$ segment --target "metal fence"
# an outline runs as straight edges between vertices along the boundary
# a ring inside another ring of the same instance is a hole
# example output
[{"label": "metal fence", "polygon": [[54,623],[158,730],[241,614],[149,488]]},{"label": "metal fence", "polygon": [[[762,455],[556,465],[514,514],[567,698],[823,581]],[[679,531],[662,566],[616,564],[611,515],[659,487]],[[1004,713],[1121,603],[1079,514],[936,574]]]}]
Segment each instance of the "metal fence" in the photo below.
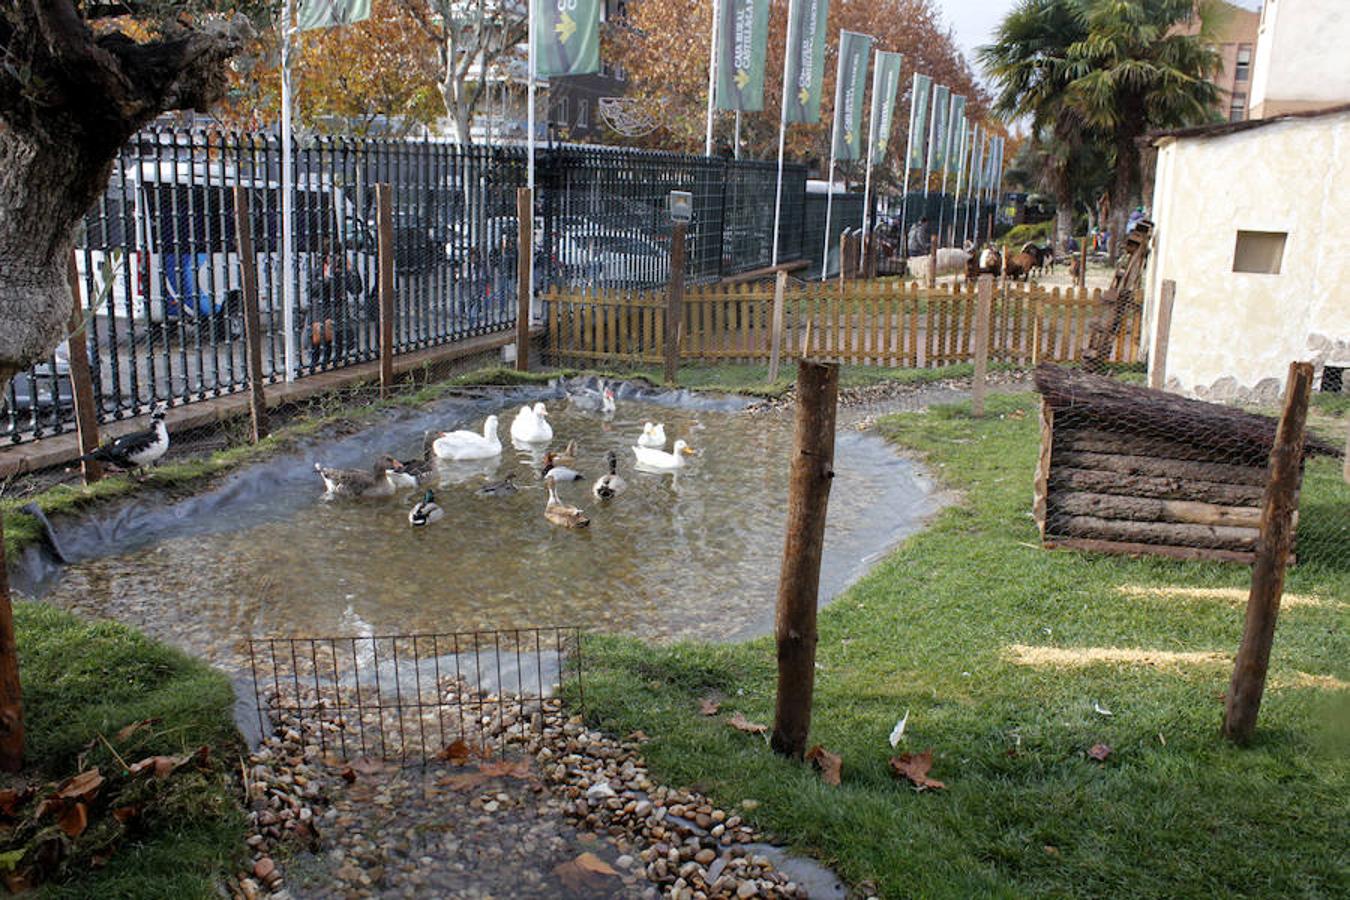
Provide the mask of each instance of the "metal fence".
[{"label": "metal fence", "polygon": [[565,688],[577,705],[583,704],[581,634],[579,627],[542,628],[352,637],[249,639],[248,657],[260,729],[264,735],[293,730],[304,743],[316,745],[322,754],[350,760],[359,756],[425,762],[456,744],[479,755],[500,752],[505,745],[542,732],[545,714],[555,710]]},{"label": "metal fence", "polygon": [[[378,356],[377,257],[375,184],[389,183],[393,190],[396,354],[510,329],[515,321],[517,235],[516,190],[527,182],[524,147],[318,137],[296,148],[293,163],[295,207],[291,280],[297,298],[288,333],[284,311],[281,147],[274,136],[155,128],[134,137],[117,160],[107,192],[88,216],[77,243],[74,265],[100,422],[136,416],[161,400],[177,405],[229,394],[246,388],[240,270],[231,190],[240,184],[250,189],[263,340],[263,375],[269,383],[287,378],[287,341],[294,342],[294,378],[373,360]],[[775,165],[625,149],[563,145],[539,148],[534,233],[536,287],[650,287],[667,281],[671,230],[667,204],[671,189],[694,193],[694,220],[688,233],[687,278],[695,284],[771,263]],[[51,359],[16,377],[0,403],[0,434],[16,443],[74,429],[67,352],[63,344]],[[804,247],[805,168],[786,166],[781,258],[794,258]]]}]

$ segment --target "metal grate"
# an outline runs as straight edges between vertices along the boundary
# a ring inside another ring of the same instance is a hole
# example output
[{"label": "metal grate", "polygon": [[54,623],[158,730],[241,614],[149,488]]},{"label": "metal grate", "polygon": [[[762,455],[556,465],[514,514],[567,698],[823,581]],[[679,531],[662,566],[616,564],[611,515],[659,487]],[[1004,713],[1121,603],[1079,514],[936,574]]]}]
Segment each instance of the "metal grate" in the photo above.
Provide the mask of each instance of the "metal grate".
[{"label": "metal grate", "polygon": [[350,759],[358,756],[425,763],[458,740],[482,755],[501,752],[505,744],[543,731],[544,713],[556,709],[563,693],[583,704],[581,631],[578,627],[560,627],[377,636],[249,639],[248,657],[260,727],[264,734],[297,732],[291,739],[317,746],[321,755]]}]

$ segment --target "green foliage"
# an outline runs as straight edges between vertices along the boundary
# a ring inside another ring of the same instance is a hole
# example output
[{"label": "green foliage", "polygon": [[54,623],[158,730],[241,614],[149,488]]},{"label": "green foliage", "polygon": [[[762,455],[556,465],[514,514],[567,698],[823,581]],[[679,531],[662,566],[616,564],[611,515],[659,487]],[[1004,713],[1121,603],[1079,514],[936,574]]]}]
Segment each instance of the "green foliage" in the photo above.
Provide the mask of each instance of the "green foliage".
[{"label": "green foliage", "polygon": [[[714,691],[723,696],[723,716],[739,710],[754,722],[771,722],[775,695],[774,645],[768,637],[737,645],[691,643],[651,649],[616,637],[589,641],[586,660],[586,714],[619,734],[640,728],[653,738],[643,750],[656,774],[675,783],[698,784],[729,809],[753,798],[755,824],[822,858],[853,884],[869,879],[884,897],[1325,896],[1343,892],[1350,820],[1327,812],[1350,806],[1350,761],[1343,749],[1350,722],[1346,692],[1306,685],[1296,673],[1350,678],[1347,609],[1333,600],[1350,596],[1350,572],[1319,555],[1290,571],[1287,591],[1322,598],[1323,603],[1283,609],[1257,744],[1240,751],[1217,736],[1229,666],[1169,667],[1106,665],[1053,669],[1014,664],[1009,646],[1112,647],[1233,652],[1241,633],[1241,602],[1121,593],[1119,586],[1243,589],[1250,570],[1234,565],[1099,556],[1041,549],[1028,509],[1039,437],[1035,397],[994,395],[986,419],[973,420],[966,403],[881,420],[885,436],[926,456],[928,467],[964,497],[821,613],[811,741],[843,755],[843,785],[830,789],[808,767],[776,757],[762,741],[697,713],[699,699]],[[1350,502],[1335,459],[1309,462],[1300,532],[1320,548]],[[888,775],[889,756],[934,748],[933,776],[948,783],[945,791],[917,794]],[[892,752],[886,736],[908,710],[907,738]],[[1099,741],[1113,748],[1104,764],[1086,757]]]},{"label": "green foliage", "polygon": [[1004,237],[1004,241],[1011,246],[1019,247],[1028,242],[1034,242],[1041,244],[1049,240],[1053,234],[1054,226],[1054,220],[1049,220],[1039,223],[1018,225],[1009,230]]}]

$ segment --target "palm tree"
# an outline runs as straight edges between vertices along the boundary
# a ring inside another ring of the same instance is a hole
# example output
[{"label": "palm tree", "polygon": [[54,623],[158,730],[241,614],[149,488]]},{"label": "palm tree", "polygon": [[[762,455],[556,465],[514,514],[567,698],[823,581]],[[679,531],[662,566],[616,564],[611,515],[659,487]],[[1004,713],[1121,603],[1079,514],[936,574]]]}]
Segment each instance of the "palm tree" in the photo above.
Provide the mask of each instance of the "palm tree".
[{"label": "palm tree", "polygon": [[1063,247],[1072,223],[1076,187],[1081,180],[1082,151],[1086,137],[1081,114],[1068,103],[1068,88],[1071,81],[1067,60],[1069,48],[1088,36],[1076,0],[1022,0],[1001,22],[993,44],[978,49],[981,63],[999,86],[994,111],[1009,117],[1030,119],[1031,141],[1035,148],[1033,180],[1056,199],[1055,246]]},{"label": "palm tree", "polygon": [[[1186,126],[1213,118],[1219,91],[1209,79],[1222,64],[1204,23],[1216,13],[1209,0],[1075,0],[1080,32],[1086,33],[1068,47],[1064,61],[1068,82],[1063,101],[1077,111],[1086,127],[1104,137],[1112,155],[1114,172],[1110,191],[1112,256],[1123,232],[1129,209],[1137,200],[1140,189],[1140,139],[1151,129]],[[1176,34],[1175,27],[1199,14],[1202,24],[1200,35]]]}]

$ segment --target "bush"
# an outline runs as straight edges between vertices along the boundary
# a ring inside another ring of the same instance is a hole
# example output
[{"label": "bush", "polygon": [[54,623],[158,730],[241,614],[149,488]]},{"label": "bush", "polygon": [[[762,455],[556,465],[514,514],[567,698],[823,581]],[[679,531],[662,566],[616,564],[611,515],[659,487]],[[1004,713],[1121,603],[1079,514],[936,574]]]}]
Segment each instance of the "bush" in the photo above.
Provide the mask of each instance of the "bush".
[{"label": "bush", "polygon": [[1054,226],[1053,220],[1047,220],[1040,223],[1018,225],[1009,230],[1004,237],[1006,243],[1014,247],[1020,247],[1028,242],[1045,243],[1052,238]]}]

